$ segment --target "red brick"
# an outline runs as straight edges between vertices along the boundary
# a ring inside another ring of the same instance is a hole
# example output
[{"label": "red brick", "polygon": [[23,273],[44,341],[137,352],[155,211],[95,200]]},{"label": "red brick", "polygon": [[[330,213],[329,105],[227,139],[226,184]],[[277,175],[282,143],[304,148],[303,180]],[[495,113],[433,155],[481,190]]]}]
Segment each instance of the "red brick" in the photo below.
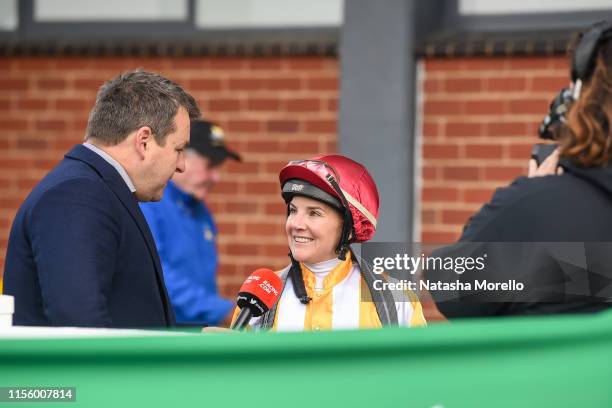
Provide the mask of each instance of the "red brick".
[{"label": "red brick", "polygon": [[298,129],[298,122],[294,120],[270,120],[267,124],[267,130],[271,132],[296,132]]},{"label": "red brick", "polygon": [[459,198],[459,194],[457,188],[441,187],[424,187],[422,190],[422,200],[428,202],[454,202]]},{"label": "red brick", "polygon": [[250,79],[229,79],[228,86],[230,90],[258,90],[264,88],[264,82],[258,79],[248,78]]},{"label": "red brick", "polygon": [[38,120],[35,122],[37,130],[48,131],[61,131],[66,130],[67,126],[66,122],[61,120]]},{"label": "red brick", "polygon": [[522,100],[514,100],[510,101],[510,112],[517,114],[531,114],[544,116],[548,112],[550,100],[540,99],[531,99],[527,100],[526,99]]},{"label": "red brick", "polygon": [[444,232],[426,231],[422,231],[422,237],[421,241],[424,243],[436,243],[443,244],[441,243],[447,244],[454,243],[459,237],[459,232]]},{"label": "red brick", "polygon": [[425,70],[434,72],[441,71],[459,71],[464,69],[462,64],[458,63],[457,59],[453,58],[426,58],[425,61]]},{"label": "red brick", "polygon": [[330,154],[337,153],[337,142],[334,140],[333,140],[325,143],[325,148],[319,153],[328,153]]},{"label": "red brick", "polygon": [[299,90],[301,87],[301,81],[297,78],[279,78],[275,79],[270,79],[266,80],[265,85],[267,89],[276,90]]},{"label": "red brick", "polygon": [[269,161],[264,164],[264,172],[278,174],[283,167],[288,164],[288,160],[283,160],[279,161],[273,160],[275,161]]},{"label": "red brick", "polygon": [[480,169],[476,167],[446,167],[442,169],[443,173],[443,178],[446,180],[468,180],[472,181],[480,179]]},{"label": "red brick", "polygon": [[234,194],[238,192],[239,190],[239,182],[235,181],[224,180],[224,181],[216,185],[214,189],[214,193],[217,194]]},{"label": "red brick", "polygon": [[266,214],[271,215],[281,215],[285,216],[287,211],[287,207],[283,201],[279,199],[279,202],[273,203],[266,203],[264,209]]},{"label": "red brick", "polygon": [[67,87],[67,82],[63,79],[42,79],[37,81],[37,84],[40,89],[47,90],[59,90],[66,89]]},{"label": "red brick", "polygon": [[267,98],[258,98],[256,99],[255,98],[247,100],[247,109],[251,111],[278,111],[280,108],[280,103],[279,99]]},{"label": "red brick", "polygon": [[74,82],[74,87],[79,90],[87,90],[96,91],[102,86],[104,82],[103,80],[93,79],[75,79]]},{"label": "red brick", "polygon": [[47,110],[49,106],[49,103],[47,99],[26,99],[19,99],[15,102],[18,110],[25,110],[36,111]]},{"label": "red brick", "polygon": [[434,210],[423,210],[421,213],[421,223],[424,224],[432,224],[436,223],[437,218],[436,215],[437,212]]},{"label": "red brick", "polygon": [[[246,175],[257,174],[259,169],[259,163],[242,161],[243,162],[227,161],[223,171],[231,175],[227,177],[231,177],[234,175]],[[227,147],[234,151],[238,150],[229,146]]]},{"label": "red brick", "polygon": [[335,133],[337,129],[335,120],[311,120],[305,122],[305,131],[309,133]]},{"label": "red brick", "polygon": [[[10,208],[13,209],[18,208],[21,204],[22,200],[18,199],[2,198],[0,198],[0,208],[4,208],[6,209]],[[0,239],[0,245],[4,244],[5,246],[6,244],[6,240],[4,239]]]},{"label": "red brick", "polygon": [[283,59],[275,58],[255,58],[248,61],[247,68],[255,70],[272,70],[277,71],[281,69],[282,65]]},{"label": "red brick", "polygon": [[569,61],[570,60],[566,57],[558,57],[554,58],[552,57],[551,56],[550,61],[551,68],[558,69],[559,69],[565,72],[568,72],[570,64]]},{"label": "red brick", "polygon": [[120,71],[124,71],[132,68],[133,64],[130,60],[124,57],[120,57],[110,57],[98,58],[91,66],[93,69],[105,71],[115,71],[112,76],[119,74]]},{"label": "red brick", "polygon": [[0,128],[4,131],[11,131],[16,130],[14,131],[26,130],[28,127],[28,121],[19,119],[10,119],[6,120],[4,119],[0,119]]},{"label": "red brick", "polygon": [[423,89],[425,93],[432,93],[441,92],[443,89],[443,84],[441,80],[428,78],[424,81],[423,85]]},{"label": "red brick", "polygon": [[484,178],[487,180],[504,181],[509,181],[515,178],[526,174],[526,165],[525,168],[519,167],[493,167],[484,169]]},{"label": "red brick", "polygon": [[[263,256],[268,256],[287,257],[288,251],[289,251],[288,246],[287,244],[281,245],[273,245],[269,244],[264,247],[263,252]],[[284,235],[284,231],[283,229],[283,233]]]},{"label": "red brick", "polygon": [[231,245],[227,248],[227,255],[248,256],[254,256],[259,255],[260,251],[262,247],[261,245],[245,244],[240,244],[236,243]]},{"label": "red brick", "polygon": [[18,71],[27,70],[45,70],[51,68],[55,62],[53,58],[27,57],[14,58],[14,66]]},{"label": "red brick", "polygon": [[210,101],[209,106],[210,111],[219,112],[235,112],[240,110],[240,100],[236,99],[215,99]]},{"label": "red brick", "polygon": [[188,91],[211,91],[220,90],[222,87],[222,81],[218,79],[193,79],[188,82]]},{"label": "red brick", "polygon": [[445,89],[447,92],[454,93],[479,92],[481,91],[484,85],[483,80],[479,78],[452,78],[445,81]]},{"label": "red brick", "polygon": [[425,144],[423,147],[423,158],[428,159],[451,159],[459,157],[459,150],[458,146],[454,145],[439,145]]},{"label": "red brick", "polygon": [[522,70],[520,69],[529,70],[534,70],[551,69],[551,59],[544,57],[527,57],[523,58],[519,57],[514,57],[512,58],[508,58],[509,69],[514,70]]},{"label": "red brick", "polygon": [[426,116],[431,115],[459,115],[463,113],[463,106],[460,102],[444,101],[437,100],[433,101],[425,101],[424,106],[424,113]]},{"label": "red brick", "polygon": [[279,187],[275,181],[271,181],[269,182],[251,182],[246,184],[246,194],[276,194],[280,192]]},{"label": "red brick", "polygon": [[56,108],[59,110],[64,110],[80,112],[85,111],[90,109],[93,102],[94,101],[82,99],[58,99],[55,103]]},{"label": "red brick", "polygon": [[431,122],[425,122],[423,125],[423,129],[422,129],[424,138],[425,137],[437,137],[439,134],[439,126],[437,123]]},{"label": "red brick", "polygon": [[536,91],[551,92],[551,100],[555,93],[563,88],[568,86],[570,82],[570,79],[568,75],[562,75],[560,76],[549,76],[533,77],[531,80],[531,90]]},{"label": "red brick", "polygon": [[487,79],[485,87],[486,91],[501,92],[524,92],[527,88],[527,80],[522,77],[509,77],[505,78],[491,78]]},{"label": "red brick", "polygon": [[[226,207],[227,213],[250,214],[257,213],[258,207],[256,203],[252,202],[247,203],[245,202],[227,202]],[[256,193],[254,190],[249,193]]]},{"label": "red brick", "polygon": [[507,58],[487,57],[473,57],[462,60],[463,64],[463,69],[468,72],[479,71],[494,71],[498,73],[507,69]]},{"label": "red brick", "polygon": [[331,91],[335,91],[339,90],[339,81],[337,77],[314,77],[308,79],[306,84],[306,88],[312,90]]},{"label": "red brick", "polygon": [[269,223],[245,223],[244,226],[246,234],[250,235],[261,236],[271,236],[280,235],[284,234],[284,226],[277,223],[273,224]]},{"label": "red brick", "polygon": [[227,123],[226,130],[229,132],[257,132],[262,130],[262,122],[255,120],[229,120]]},{"label": "red brick", "polygon": [[204,61],[206,67],[213,70],[243,70],[247,65],[245,59],[233,58],[211,58]]},{"label": "red brick", "polygon": [[237,233],[238,229],[237,224],[234,222],[217,222],[218,233],[220,236],[229,235],[234,235]]},{"label": "red brick", "polygon": [[441,169],[436,166],[424,166],[422,169],[422,173],[423,179],[427,181],[430,180],[435,180],[439,178],[440,176],[440,170]]},{"label": "red brick", "polygon": [[494,122],[486,125],[486,133],[492,137],[501,136],[529,136],[527,129],[527,125],[523,122]]},{"label": "red brick", "polygon": [[325,65],[325,60],[319,57],[303,57],[301,58],[293,58],[288,60],[288,65],[290,69],[307,70],[315,70],[323,68]]},{"label": "red brick", "polygon": [[447,137],[458,137],[462,138],[467,137],[480,137],[483,133],[483,125],[480,123],[473,123],[451,122],[447,122],[445,131]]},{"label": "red brick", "polygon": [[327,101],[327,110],[333,112],[337,112],[338,108],[338,99],[336,98],[332,98]]},{"label": "red brick", "polygon": [[509,157],[515,159],[523,159],[526,161],[530,159],[531,155],[531,150],[534,144],[514,144],[509,146],[508,150],[509,152]]},{"label": "red brick", "polygon": [[466,145],[465,155],[469,158],[492,159],[498,160],[502,158],[503,154],[503,150],[502,146],[498,145],[491,145],[480,144],[476,145]]},{"label": "red brick", "polygon": [[32,190],[40,181],[40,179],[20,179],[18,180],[17,181],[17,186],[19,190],[27,191],[28,192]]},{"label": "red brick", "polygon": [[24,79],[0,79],[0,92],[5,91],[22,91],[28,89],[28,81]]},{"label": "red brick", "polygon": [[506,112],[505,102],[496,100],[482,100],[478,101],[467,101],[465,104],[465,113],[469,115],[471,114],[478,115],[497,115],[502,114]]},{"label": "red brick", "polygon": [[21,150],[45,150],[48,148],[48,144],[47,140],[42,139],[38,139],[18,138],[16,142],[17,148]]},{"label": "red brick", "polygon": [[290,99],[286,101],[286,109],[291,112],[312,112],[319,111],[321,103],[319,99],[309,98],[302,98],[298,99]]},{"label": "red brick", "polygon": [[289,153],[301,153],[305,155],[311,155],[319,153],[319,143],[316,141],[300,141],[298,142],[288,142],[284,150],[282,151]]},{"label": "red brick", "polygon": [[25,167],[29,167],[31,161],[25,160],[6,158],[0,158],[0,169],[22,169]]},{"label": "red brick", "polygon": [[493,193],[493,189],[468,188],[468,189],[464,190],[463,195],[463,200],[468,203],[485,203],[489,201]]},{"label": "red brick", "polygon": [[205,69],[206,62],[204,58],[198,57],[175,57],[170,60],[171,66],[175,69]]},{"label": "red brick", "polygon": [[442,222],[446,224],[455,224],[464,225],[469,219],[473,215],[473,211],[453,210],[443,210],[442,213]]},{"label": "red brick", "polygon": [[249,152],[259,153],[257,152],[266,153],[279,151],[281,145],[279,141],[273,140],[254,140],[248,141],[247,148]]},{"label": "red brick", "polygon": [[[56,160],[42,159],[35,159],[32,164],[32,167],[39,169],[48,170],[56,166],[61,158],[61,155],[58,155],[58,159]],[[72,145],[77,144],[73,142],[71,146],[72,148]]]}]

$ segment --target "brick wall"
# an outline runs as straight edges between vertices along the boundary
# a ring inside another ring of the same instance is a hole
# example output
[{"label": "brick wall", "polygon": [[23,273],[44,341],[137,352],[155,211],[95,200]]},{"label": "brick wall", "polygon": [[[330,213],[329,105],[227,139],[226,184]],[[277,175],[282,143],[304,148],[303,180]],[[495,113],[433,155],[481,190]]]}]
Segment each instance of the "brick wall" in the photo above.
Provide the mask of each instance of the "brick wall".
[{"label": "brick wall", "polygon": [[[221,257],[220,285],[223,295],[232,296],[247,274],[259,267],[280,268],[287,263],[284,229],[284,206],[279,196],[277,173],[288,160],[335,151],[338,84],[338,65],[335,58],[131,58],[2,58],[0,64],[0,268],[3,268],[8,232],[17,207],[29,191],[72,145],[82,140],[87,114],[93,103],[96,90],[103,82],[121,71],[138,67],[160,72],[181,83],[197,98],[206,117],[218,122],[225,128],[229,144],[243,154],[244,163],[228,163],[223,180],[209,198],[220,228],[219,248]],[[422,128],[422,242],[452,242],[457,238],[465,221],[489,198],[495,187],[505,184],[525,171],[531,145],[536,141],[537,127],[553,95],[567,83],[566,58],[506,58],[425,59],[421,84],[423,105]]]},{"label": "brick wall", "polygon": [[537,127],[548,110],[550,101],[562,87],[569,83],[566,57],[500,57],[496,58],[474,58],[428,59],[424,61],[424,72],[420,84],[423,96],[422,139],[422,171],[423,181],[421,211],[423,242],[436,243],[454,242],[458,237],[465,222],[489,198],[496,187],[506,185],[513,179],[526,173],[531,147],[537,140]]},{"label": "brick wall", "polygon": [[294,58],[0,58],[0,269],[0,277],[3,270],[8,234],[16,210],[29,191],[63,156],[73,145],[82,141],[88,112],[93,104],[98,86],[122,71],[140,67],[161,73],[180,83],[195,96],[206,118],[219,122],[226,131],[228,144],[243,154],[243,163],[227,165],[225,178],[210,197],[210,205],[216,213],[221,235],[219,242],[221,260],[220,285],[223,294],[233,296],[247,274],[259,267],[279,268],[287,263],[284,229],[284,210],[277,183],[278,170],[289,160],[308,156],[318,153],[334,152],[336,148],[336,119],[338,84],[336,58]]}]

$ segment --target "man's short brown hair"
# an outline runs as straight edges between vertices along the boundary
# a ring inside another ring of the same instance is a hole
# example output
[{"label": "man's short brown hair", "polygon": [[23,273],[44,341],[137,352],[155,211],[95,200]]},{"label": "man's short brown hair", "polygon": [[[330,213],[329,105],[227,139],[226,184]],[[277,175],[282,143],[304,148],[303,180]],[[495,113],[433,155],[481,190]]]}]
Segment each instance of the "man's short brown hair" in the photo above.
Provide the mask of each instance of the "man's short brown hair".
[{"label": "man's short brown hair", "polygon": [[176,83],[158,74],[140,70],[126,72],[108,81],[99,88],[94,107],[90,111],[85,140],[94,139],[108,146],[119,144],[132,132],[143,126],[150,127],[156,142],[162,147],[165,143],[166,136],[176,130],[174,119],[180,107],[184,107],[192,121],[200,117],[200,111],[193,97],[185,91]]}]

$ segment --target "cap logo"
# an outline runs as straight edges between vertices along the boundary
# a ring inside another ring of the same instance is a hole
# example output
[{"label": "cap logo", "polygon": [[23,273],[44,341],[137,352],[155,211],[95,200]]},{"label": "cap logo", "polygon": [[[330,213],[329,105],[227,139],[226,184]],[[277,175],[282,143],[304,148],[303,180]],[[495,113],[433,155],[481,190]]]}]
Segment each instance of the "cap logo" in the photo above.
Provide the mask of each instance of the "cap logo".
[{"label": "cap logo", "polygon": [[293,184],[291,187],[291,191],[295,191],[300,192],[304,189],[304,185],[300,184]]},{"label": "cap logo", "polygon": [[220,127],[216,126],[212,126],[211,129],[210,133],[211,141],[212,145],[217,146],[223,146],[223,142],[224,134],[223,130]]}]

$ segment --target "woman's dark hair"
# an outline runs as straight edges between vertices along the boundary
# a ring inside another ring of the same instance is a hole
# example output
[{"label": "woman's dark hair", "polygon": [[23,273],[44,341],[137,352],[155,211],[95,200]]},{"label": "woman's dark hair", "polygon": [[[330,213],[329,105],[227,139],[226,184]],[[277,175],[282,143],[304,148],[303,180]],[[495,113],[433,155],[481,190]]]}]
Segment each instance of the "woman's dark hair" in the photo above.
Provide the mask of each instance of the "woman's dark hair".
[{"label": "woman's dark hair", "polygon": [[[600,44],[595,54],[595,67],[591,76],[583,82],[581,94],[577,101],[573,103],[567,115],[566,124],[559,129],[559,140],[561,156],[583,167],[598,167],[607,166],[612,161],[612,136],[610,124],[612,123],[612,39],[607,39]],[[570,56],[574,53],[578,40],[577,38],[570,50]]]}]

